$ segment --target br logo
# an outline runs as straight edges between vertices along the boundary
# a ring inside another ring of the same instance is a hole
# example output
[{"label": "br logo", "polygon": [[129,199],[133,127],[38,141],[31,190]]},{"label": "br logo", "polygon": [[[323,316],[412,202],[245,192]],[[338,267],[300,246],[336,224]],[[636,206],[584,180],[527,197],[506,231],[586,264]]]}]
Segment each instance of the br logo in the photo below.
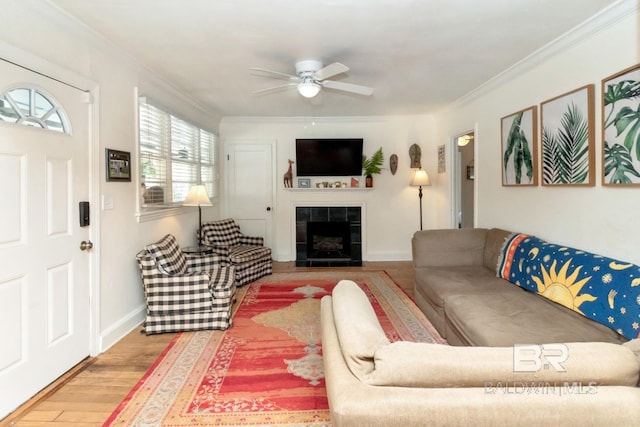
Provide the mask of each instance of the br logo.
[{"label": "br logo", "polygon": [[535,372],[544,369],[553,369],[558,372],[565,372],[566,370],[563,365],[569,357],[567,345],[561,344],[525,345],[514,345],[513,362],[513,366],[514,372]]}]

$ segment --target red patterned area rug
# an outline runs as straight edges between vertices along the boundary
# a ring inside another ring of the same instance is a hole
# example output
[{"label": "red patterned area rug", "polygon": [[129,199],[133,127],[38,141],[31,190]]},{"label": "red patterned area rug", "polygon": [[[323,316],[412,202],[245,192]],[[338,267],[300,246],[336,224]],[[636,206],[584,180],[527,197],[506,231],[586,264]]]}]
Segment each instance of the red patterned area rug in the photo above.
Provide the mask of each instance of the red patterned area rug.
[{"label": "red patterned area rug", "polygon": [[290,427],[331,426],[323,373],[320,322],[320,298],[329,294],[340,279],[354,280],[369,296],[384,330],[392,341],[401,340],[445,343],[433,327],[411,300],[384,271],[364,272],[321,272],[275,273],[239,290],[233,327],[226,331],[199,331],[179,334],[106,422],[103,426],[285,426]]}]

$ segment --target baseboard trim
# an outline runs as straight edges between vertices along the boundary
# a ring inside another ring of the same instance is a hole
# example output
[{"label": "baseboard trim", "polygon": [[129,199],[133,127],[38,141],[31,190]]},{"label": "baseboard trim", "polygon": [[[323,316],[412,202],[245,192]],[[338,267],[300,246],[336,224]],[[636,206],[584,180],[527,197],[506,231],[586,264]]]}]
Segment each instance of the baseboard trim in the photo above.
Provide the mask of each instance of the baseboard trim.
[{"label": "baseboard trim", "polygon": [[136,328],[141,325],[145,318],[146,306],[143,304],[128,314],[105,330],[101,332],[100,339],[100,352],[104,352],[127,335]]}]

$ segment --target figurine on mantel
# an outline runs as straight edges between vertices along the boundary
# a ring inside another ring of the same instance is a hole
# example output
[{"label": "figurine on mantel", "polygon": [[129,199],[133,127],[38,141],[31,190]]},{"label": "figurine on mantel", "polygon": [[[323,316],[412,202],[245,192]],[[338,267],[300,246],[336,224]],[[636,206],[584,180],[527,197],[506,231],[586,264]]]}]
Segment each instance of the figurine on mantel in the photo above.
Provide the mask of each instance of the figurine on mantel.
[{"label": "figurine on mantel", "polygon": [[295,162],[289,159],[288,160],[288,165],[289,163],[288,169],[284,175],[284,186],[285,188],[289,188],[293,187],[293,179],[292,164]]}]

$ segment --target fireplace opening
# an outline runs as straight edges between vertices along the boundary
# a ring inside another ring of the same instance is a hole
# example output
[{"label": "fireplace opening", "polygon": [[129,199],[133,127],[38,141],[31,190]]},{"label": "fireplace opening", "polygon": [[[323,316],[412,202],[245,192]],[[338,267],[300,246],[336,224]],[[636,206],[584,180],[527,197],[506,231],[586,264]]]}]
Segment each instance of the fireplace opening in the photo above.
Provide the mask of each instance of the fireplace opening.
[{"label": "fireplace opening", "polygon": [[296,224],[295,238],[296,246],[296,266],[307,267],[362,266],[362,209],[358,206],[297,206],[295,214]]},{"label": "fireplace opening", "polygon": [[327,261],[347,261],[351,260],[351,247],[350,222],[307,222],[307,259],[310,261],[318,260]]}]

